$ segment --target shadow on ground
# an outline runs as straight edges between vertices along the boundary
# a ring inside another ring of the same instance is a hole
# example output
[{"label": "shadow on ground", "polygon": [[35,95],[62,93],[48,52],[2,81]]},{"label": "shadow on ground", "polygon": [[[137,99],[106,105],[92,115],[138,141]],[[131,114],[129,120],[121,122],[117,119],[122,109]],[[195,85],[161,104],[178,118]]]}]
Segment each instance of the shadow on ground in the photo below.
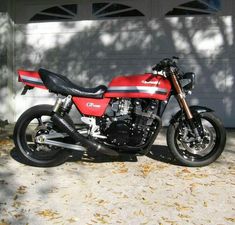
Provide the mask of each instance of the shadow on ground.
[{"label": "shadow on ground", "polygon": [[[76,151],[72,151],[71,156],[67,161],[68,162],[76,162],[78,161],[96,163],[119,162],[137,162],[138,160],[137,156],[133,154],[123,154],[118,157],[112,157],[98,153],[99,152],[92,152],[88,155],[81,152]],[[169,151],[168,147],[163,145],[153,145],[150,152],[146,155],[148,157],[157,161],[163,162],[168,164],[177,165],[178,165]],[[13,148],[10,153],[11,157],[18,162],[22,163],[23,164],[29,165],[29,163],[18,153],[17,152],[15,148]]]},{"label": "shadow on ground", "polygon": [[169,164],[175,165],[179,165],[176,161],[172,154],[170,152],[167,146],[163,145],[153,145],[150,152],[147,154],[147,158],[148,157],[157,161],[158,161]]}]

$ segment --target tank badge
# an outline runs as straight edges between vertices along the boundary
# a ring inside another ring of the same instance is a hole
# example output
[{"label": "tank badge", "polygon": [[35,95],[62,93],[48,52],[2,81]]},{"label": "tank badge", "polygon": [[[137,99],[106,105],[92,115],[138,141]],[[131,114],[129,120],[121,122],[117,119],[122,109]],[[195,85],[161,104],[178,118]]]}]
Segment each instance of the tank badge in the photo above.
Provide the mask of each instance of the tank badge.
[{"label": "tank badge", "polygon": [[148,84],[159,85],[160,81],[150,81],[142,80],[141,83],[146,84]]}]

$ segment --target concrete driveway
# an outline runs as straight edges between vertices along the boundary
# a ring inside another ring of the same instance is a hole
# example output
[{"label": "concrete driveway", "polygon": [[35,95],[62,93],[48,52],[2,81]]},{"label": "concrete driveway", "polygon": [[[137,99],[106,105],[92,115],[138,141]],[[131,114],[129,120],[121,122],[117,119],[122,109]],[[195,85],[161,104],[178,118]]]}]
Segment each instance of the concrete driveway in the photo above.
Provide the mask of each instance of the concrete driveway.
[{"label": "concrete driveway", "polygon": [[93,162],[80,159],[79,155],[74,155],[69,162],[54,168],[37,168],[28,166],[18,162],[14,152],[14,145],[10,139],[2,139],[0,145],[0,225],[13,224],[17,225],[68,224],[91,225],[98,224],[163,225],[167,224],[178,225],[190,224],[201,225],[209,224],[220,225],[235,224],[235,132],[228,132],[229,137],[225,151],[218,161],[206,167],[200,168],[188,168],[175,165],[170,156],[165,142],[164,133],[157,139],[150,155],[136,158],[121,158],[113,163],[110,158],[98,156]]}]

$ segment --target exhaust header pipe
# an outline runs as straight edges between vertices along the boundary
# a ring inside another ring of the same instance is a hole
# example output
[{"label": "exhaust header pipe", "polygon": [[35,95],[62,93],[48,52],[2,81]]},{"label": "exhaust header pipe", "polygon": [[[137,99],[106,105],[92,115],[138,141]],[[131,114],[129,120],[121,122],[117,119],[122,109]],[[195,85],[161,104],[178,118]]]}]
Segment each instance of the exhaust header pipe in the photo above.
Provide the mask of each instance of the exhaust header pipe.
[{"label": "exhaust header pipe", "polygon": [[51,118],[53,123],[62,131],[68,134],[75,142],[79,142],[81,146],[90,148],[104,154],[111,156],[119,156],[119,153],[116,151],[109,148],[102,144],[98,143],[94,140],[90,140],[84,137],[84,136],[77,132],[75,127],[67,122],[64,118],[55,113],[54,113]]}]

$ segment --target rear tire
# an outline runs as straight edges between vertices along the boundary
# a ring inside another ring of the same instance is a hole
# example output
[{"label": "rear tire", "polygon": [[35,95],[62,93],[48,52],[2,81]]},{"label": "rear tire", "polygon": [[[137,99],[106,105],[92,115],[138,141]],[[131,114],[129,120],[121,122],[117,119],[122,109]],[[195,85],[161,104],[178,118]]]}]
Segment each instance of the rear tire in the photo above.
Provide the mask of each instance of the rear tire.
[{"label": "rear tire", "polygon": [[[36,134],[36,129],[40,130],[37,132],[42,132],[46,130],[46,127],[49,120],[45,124],[41,119],[43,116],[49,119],[53,108],[53,106],[49,105],[38,105],[29,109],[23,113],[17,121],[16,125],[15,125],[13,137],[16,148],[17,153],[19,157],[23,159],[24,163],[32,166],[41,167],[47,167],[56,166],[61,164],[65,162],[68,158],[71,153],[67,150],[63,149],[44,145],[39,146],[34,142],[33,133],[34,131]],[[34,119],[34,121],[38,120],[38,126],[33,130],[29,128],[30,124]],[[32,130],[32,134],[28,133],[27,129]],[[26,139],[32,139],[31,143]],[[51,123],[52,127],[54,125]]]},{"label": "rear tire", "polygon": [[[211,124],[210,127],[203,126],[204,130],[208,133],[208,138],[207,142],[209,142],[209,137],[215,139],[210,144],[206,143],[204,146],[207,146],[206,144],[208,144],[208,149],[207,148],[203,149],[205,155],[199,152],[198,154],[194,153],[190,148],[191,143],[182,143],[179,133],[182,133],[181,129],[181,125],[179,121],[176,122],[170,125],[167,131],[167,143],[170,150],[173,155],[179,163],[185,166],[193,167],[197,167],[204,166],[208,165],[215,161],[222,153],[224,149],[226,141],[226,132],[224,127],[222,123],[213,113],[209,112],[205,112],[198,115],[202,121],[204,120]],[[209,130],[212,130],[213,128],[214,134]],[[196,147],[193,144],[192,147]]]}]

